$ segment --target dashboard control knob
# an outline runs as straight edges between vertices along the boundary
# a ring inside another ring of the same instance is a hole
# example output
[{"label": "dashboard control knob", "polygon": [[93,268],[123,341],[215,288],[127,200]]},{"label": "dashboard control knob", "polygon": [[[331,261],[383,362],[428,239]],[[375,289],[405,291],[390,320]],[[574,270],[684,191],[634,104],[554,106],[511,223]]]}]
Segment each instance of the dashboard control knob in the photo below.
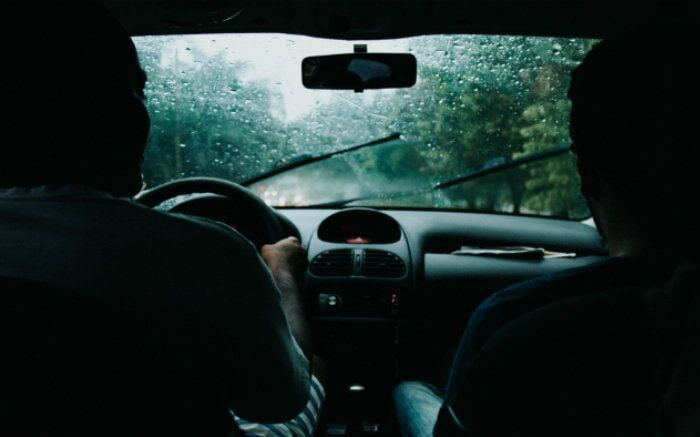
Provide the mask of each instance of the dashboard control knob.
[{"label": "dashboard control knob", "polygon": [[335,294],[325,293],[319,293],[319,305],[321,309],[330,310],[336,310],[342,306],[342,299],[339,295]]},{"label": "dashboard control knob", "polygon": [[327,305],[331,307],[335,307],[339,305],[340,302],[338,296],[334,295],[330,295],[327,299]]}]

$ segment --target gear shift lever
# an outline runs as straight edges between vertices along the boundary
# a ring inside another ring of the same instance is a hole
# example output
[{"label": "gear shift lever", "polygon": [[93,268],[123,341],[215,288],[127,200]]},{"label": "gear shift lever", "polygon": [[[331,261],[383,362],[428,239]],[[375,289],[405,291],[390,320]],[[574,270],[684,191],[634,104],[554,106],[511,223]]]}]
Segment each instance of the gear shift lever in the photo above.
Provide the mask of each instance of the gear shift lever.
[{"label": "gear shift lever", "polygon": [[364,430],[362,425],[363,415],[363,407],[365,399],[365,387],[360,384],[351,384],[348,388],[349,420],[346,434],[347,436],[358,435],[362,435]]}]

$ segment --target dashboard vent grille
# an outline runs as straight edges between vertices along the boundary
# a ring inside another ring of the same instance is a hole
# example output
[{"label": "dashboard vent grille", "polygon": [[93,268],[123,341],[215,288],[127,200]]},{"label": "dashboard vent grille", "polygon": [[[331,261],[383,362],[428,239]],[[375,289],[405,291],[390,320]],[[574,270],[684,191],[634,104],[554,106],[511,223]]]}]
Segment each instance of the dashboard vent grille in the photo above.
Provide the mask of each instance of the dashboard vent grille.
[{"label": "dashboard vent grille", "polygon": [[362,271],[365,276],[378,277],[401,277],[405,275],[406,271],[406,267],[402,259],[395,254],[387,251],[371,249],[364,250],[364,253]]},{"label": "dashboard vent grille", "polygon": [[309,269],[312,274],[318,276],[351,276],[353,272],[353,254],[351,249],[337,249],[323,252],[315,257],[311,263]]}]

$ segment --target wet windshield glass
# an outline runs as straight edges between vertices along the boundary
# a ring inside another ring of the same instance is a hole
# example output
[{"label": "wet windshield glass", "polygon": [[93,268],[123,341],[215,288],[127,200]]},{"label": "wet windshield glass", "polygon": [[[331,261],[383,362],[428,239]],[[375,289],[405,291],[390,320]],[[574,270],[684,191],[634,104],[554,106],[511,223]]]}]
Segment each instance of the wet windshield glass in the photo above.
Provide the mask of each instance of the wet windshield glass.
[{"label": "wet windshield glass", "polygon": [[[143,171],[149,186],[188,176],[211,176],[241,182],[292,161],[329,152],[399,133],[401,138],[314,163],[254,183],[249,187],[271,205],[294,207],[370,196],[351,205],[470,210],[558,216],[579,219],[589,215],[579,192],[573,156],[566,154],[493,173],[444,189],[397,196],[391,193],[423,189],[491,162],[500,163],[568,144],[568,101],[566,97],[569,74],[593,44],[593,40],[502,36],[441,35],[366,42],[349,42],[279,34],[248,34],[244,35],[187,35],[135,38],[141,61],[148,75],[147,102],[153,123]],[[418,80],[413,88],[365,91],[307,90],[301,84],[301,60],[308,56],[351,52],[355,43],[366,43],[370,52],[411,52],[418,61]]]}]

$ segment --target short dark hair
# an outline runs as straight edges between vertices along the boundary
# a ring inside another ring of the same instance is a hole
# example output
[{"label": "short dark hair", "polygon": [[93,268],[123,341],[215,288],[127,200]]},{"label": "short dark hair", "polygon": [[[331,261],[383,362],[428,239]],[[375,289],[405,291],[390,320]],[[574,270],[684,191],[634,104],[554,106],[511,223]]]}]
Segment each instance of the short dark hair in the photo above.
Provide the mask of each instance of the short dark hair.
[{"label": "short dark hair", "polygon": [[84,2],[27,3],[11,2],[1,6],[3,21],[2,34],[5,63],[0,74],[3,104],[1,123],[7,127],[0,149],[0,186],[60,184],[82,184],[126,194],[112,186],[113,175],[128,167],[135,174],[142,155],[149,124],[147,114],[134,103],[133,89],[144,86],[145,76],[139,65],[135,48],[128,34],[114,18],[100,5]]},{"label": "short dark hair", "polygon": [[697,170],[698,116],[698,84],[700,76],[694,67],[697,36],[697,31],[681,23],[653,23],[632,32],[600,42],[588,54],[582,64],[573,71],[569,94],[572,103],[571,132],[575,152],[589,165],[595,166],[611,188],[627,198],[639,212],[680,211],[697,193],[694,175]]}]

